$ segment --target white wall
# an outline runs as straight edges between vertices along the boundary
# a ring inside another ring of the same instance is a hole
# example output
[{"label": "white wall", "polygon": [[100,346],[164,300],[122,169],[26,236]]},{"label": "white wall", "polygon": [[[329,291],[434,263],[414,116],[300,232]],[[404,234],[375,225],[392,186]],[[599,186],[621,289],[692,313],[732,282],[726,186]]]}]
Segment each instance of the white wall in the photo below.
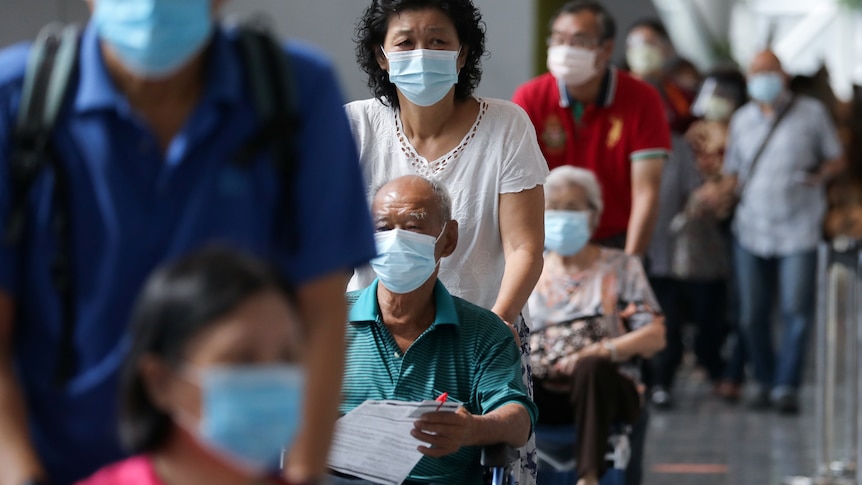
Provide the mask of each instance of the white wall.
[{"label": "white wall", "polygon": [[[310,41],[322,47],[334,59],[347,100],[370,97],[363,74],[355,63],[353,38],[355,23],[370,2],[364,0],[235,0],[228,5],[228,10],[245,14],[255,12],[265,12],[270,14],[282,35]],[[486,47],[490,55],[483,60],[484,75],[477,94],[490,97],[510,98],[516,86],[531,77],[532,55],[530,40],[533,21],[533,11],[532,2],[525,0],[473,0],[483,15],[487,28],[487,38]]]},{"label": "white wall", "polygon": [[723,61],[716,50],[717,44],[729,44],[729,34],[732,8],[736,0],[654,0],[657,6],[673,40],[678,53],[690,60],[703,71],[708,71],[718,62]]},{"label": "white wall", "polygon": [[[363,76],[356,66],[353,48],[354,23],[368,4],[368,0],[232,0],[228,5],[228,11],[244,14],[261,12],[271,17],[281,35],[307,40],[320,46],[333,58],[348,100],[368,97],[369,93]],[[477,93],[483,96],[509,98],[517,85],[529,78],[532,64],[532,53],[530,41],[533,22],[533,2],[526,0],[475,0],[487,25],[487,49],[490,55],[483,60],[484,76]],[[87,15],[87,7],[83,0],[0,0],[0,46],[27,39],[32,39],[43,25],[54,20],[84,22]]]},{"label": "white wall", "polygon": [[735,6],[731,36],[734,56],[742,66],[747,66],[753,56],[766,46],[766,40],[770,33],[774,36],[772,46],[787,71],[791,74],[811,75],[824,63],[828,69],[832,88],[839,99],[847,101],[851,98],[854,84],[862,85],[862,11],[845,9],[836,0],[747,0]]},{"label": "white wall", "polygon": [[87,7],[83,0],[0,0],[0,46],[5,46],[17,42],[34,38],[39,29],[46,24],[53,21],[74,22],[84,22],[87,15]]}]

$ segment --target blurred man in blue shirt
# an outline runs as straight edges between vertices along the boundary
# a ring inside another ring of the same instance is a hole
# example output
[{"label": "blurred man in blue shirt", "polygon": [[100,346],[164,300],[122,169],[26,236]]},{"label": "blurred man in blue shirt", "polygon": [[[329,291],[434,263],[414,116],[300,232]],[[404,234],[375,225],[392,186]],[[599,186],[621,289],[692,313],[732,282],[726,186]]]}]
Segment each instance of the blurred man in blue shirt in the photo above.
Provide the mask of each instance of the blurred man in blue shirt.
[{"label": "blurred man in blue shirt", "polygon": [[[734,194],[739,198],[732,220],[735,270],[739,292],[740,321],[758,388],[751,405],[760,409],[774,407],[781,413],[794,414],[799,413],[798,390],[801,384],[809,332],[815,311],[816,248],[823,235],[823,220],[827,205],[825,184],[844,172],[846,164],[838,134],[825,106],[815,99],[793,94],[788,88],[788,77],[774,51],[762,51],[752,59],[748,73],[748,91],[752,100],[736,111],[730,122],[723,172],[725,176],[715,189],[705,191],[707,203],[717,207],[727,206]],[[772,312],[775,298],[780,313],[782,329],[780,348],[773,345]]]},{"label": "blurred man in blue shirt", "polygon": [[[233,32],[220,29],[215,18],[225,0],[89,0],[93,15],[80,40],[77,69],[50,140],[54,152],[67,177],[68,197],[60,202],[69,213],[74,312],[71,345],[76,359],[68,380],[58,387],[54,378],[60,352],[64,305],[52,281],[51,264],[58,244],[51,224],[57,196],[51,169],[40,174],[30,189],[23,244],[0,243],[0,455],[0,483],[12,485],[46,482],[68,484],[123,456],[117,437],[115,416],[118,369],[127,348],[126,327],[133,300],[146,276],[161,262],[213,241],[226,242],[274,261],[298,292],[298,307],[310,333],[307,360],[309,372],[304,427],[287,463],[290,479],[299,482],[321,476],[337,408],[342,372],[345,311],[344,291],[351,268],[365,263],[376,254],[364,190],[339,88],[327,59],[307,46],[291,43],[284,50],[292,65],[299,118],[293,179],[283,182],[266,149],[243,165],[235,157],[262,128]],[[14,185],[10,169],[14,125],[21,99],[29,45],[16,45],[0,52],[0,228],[7,227]],[[282,242],[279,227],[289,225],[296,230],[293,245]],[[290,218],[279,203],[283,193],[290,195]]]}]

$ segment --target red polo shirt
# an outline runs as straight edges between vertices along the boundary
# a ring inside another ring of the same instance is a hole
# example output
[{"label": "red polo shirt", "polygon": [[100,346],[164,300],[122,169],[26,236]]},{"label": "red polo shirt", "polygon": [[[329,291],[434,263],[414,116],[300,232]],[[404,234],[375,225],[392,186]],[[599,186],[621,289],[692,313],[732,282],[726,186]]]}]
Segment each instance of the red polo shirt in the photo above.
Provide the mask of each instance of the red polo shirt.
[{"label": "red polo shirt", "polygon": [[604,212],[593,238],[600,239],[622,235],[627,231],[632,202],[631,163],[644,159],[669,155],[671,146],[669,127],[661,98],[655,88],[614,68],[609,68],[605,76],[599,96],[594,104],[584,106],[570,99],[566,91],[549,72],[521,85],[514,93],[513,101],[525,109],[535,126],[540,147],[551,169],[566,164],[593,170],[603,190]]}]

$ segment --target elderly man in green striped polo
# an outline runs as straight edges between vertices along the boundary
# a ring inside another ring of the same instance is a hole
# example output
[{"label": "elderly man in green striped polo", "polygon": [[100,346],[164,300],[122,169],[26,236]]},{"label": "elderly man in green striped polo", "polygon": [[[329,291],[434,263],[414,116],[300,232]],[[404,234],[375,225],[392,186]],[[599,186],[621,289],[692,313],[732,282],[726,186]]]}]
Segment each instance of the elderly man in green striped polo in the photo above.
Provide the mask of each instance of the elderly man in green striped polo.
[{"label": "elderly man in green striped polo", "polygon": [[[372,206],[379,256],[371,263],[378,277],[368,288],[348,294],[349,320],[347,331],[348,346],[341,412],[347,413],[366,400],[393,399],[411,401],[434,399],[446,392],[449,400],[464,404],[457,413],[427,413],[417,420],[412,435],[424,444],[418,448],[425,455],[411,472],[409,483],[481,484],[480,446],[504,442],[516,448],[527,442],[537,411],[522,381],[519,350],[510,330],[494,313],[451,295],[437,278],[439,260],[454,253],[458,240],[458,222],[452,219],[450,195],[438,183],[416,176],[404,176],[391,181],[377,190]],[[342,476],[335,483],[363,483]]]}]

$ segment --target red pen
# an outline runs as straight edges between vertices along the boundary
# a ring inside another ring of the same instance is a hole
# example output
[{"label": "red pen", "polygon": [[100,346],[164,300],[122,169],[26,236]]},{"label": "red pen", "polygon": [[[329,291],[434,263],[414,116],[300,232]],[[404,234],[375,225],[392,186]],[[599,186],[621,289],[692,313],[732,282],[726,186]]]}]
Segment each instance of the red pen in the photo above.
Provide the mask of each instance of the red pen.
[{"label": "red pen", "polygon": [[448,392],[444,392],[434,400],[439,403],[436,410],[437,412],[447,400],[448,398]]}]

